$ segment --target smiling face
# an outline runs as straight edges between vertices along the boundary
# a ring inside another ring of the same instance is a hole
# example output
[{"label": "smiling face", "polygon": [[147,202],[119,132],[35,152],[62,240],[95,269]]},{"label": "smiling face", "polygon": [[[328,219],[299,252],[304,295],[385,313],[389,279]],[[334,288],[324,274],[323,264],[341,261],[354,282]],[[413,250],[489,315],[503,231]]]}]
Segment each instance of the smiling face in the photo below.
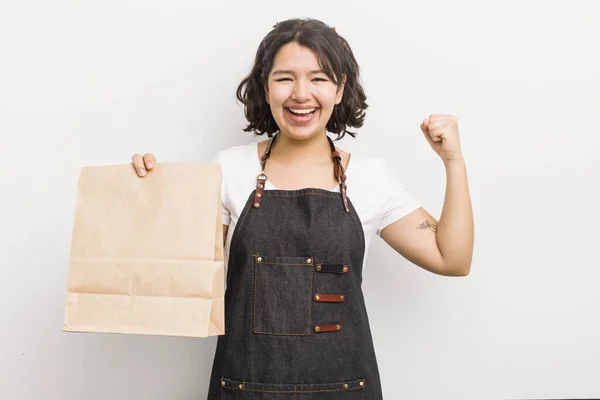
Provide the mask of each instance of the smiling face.
[{"label": "smiling face", "polygon": [[327,124],[335,106],[341,102],[343,93],[343,84],[339,87],[329,78],[319,65],[316,53],[311,49],[300,45],[296,42],[290,42],[280,48],[275,56],[272,70],[270,72],[265,90],[266,101],[270,106],[272,114],[282,134],[298,140],[306,139],[325,134]]}]

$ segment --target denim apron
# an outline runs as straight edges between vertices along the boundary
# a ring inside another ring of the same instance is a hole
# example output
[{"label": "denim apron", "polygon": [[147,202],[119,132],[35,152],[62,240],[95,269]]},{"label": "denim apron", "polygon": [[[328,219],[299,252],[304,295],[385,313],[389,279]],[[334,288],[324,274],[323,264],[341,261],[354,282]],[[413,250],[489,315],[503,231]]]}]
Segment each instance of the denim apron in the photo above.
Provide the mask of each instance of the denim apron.
[{"label": "denim apron", "polygon": [[232,235],[229,257],[225,303],[225,334],[218,337],[208,396],[209,400],[379,400],[382,396],[379,373],[362,290],[362,269],[365,247],[364,232],[356,211],[346,193],[346,177],[339,154],[330,138],[335,176],[340,185],[340,193],[314,188],[295,190],[265,190],[265,168],[276,134],[270,141],[262,160],[262,172],[257,178],[257,187],[250,195]]}]

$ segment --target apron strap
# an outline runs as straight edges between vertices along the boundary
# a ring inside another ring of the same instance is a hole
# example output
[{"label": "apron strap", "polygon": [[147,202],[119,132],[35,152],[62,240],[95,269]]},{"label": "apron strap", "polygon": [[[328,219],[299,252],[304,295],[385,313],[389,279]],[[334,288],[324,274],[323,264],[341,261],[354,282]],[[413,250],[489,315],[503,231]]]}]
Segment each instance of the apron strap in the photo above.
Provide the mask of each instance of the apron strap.
[{"label": "apron strap", "polygon": [[[346,175],[342,163],[342,159],[340,154],[337,150],[332,140],[327,135],[327,137],[332,153],[334,165],[334,175],[339,184],[344,208],[347,213],[350,213],[350,211],[347,199],[347,194]],[[264,153],[261,157],[261,172],[257,177],[257,185],[253,205],[254,209],[260,207],[264,189],[266,183],[267,177],[264,172],[266,165],[271,153],[271,149],[277,134],[275,134],[270,140]]]},{"label": "apron strap", "polygon": [[332,152],[334,164],[334,174],[340,185],[340,190],[345,211],[350,214],[350,210],[348,204],[347,195],[346,175],[342,163],[342,159],[340,154],[337,150],[332,140],[327,136]]}]

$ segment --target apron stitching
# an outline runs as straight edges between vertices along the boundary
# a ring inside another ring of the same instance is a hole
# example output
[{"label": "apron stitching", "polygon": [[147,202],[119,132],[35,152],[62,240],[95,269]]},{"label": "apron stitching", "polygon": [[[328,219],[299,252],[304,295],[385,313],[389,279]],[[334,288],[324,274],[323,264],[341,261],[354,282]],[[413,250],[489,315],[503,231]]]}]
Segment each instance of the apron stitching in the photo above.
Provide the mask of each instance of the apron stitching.
[{"label": "apron stitching", "polygon": [[[254,263],[254,287],[253,292],[254,296],[253,307],[253,332],[257,334],[269,334],[273,335],[294,336],[310,336],[311,326],[312,306],[312,302],[313,301],[309,301],[308,324],[308,332],[300,334],[301,333],[289,333],[267,332],[258,332],[256,329],[256,315],[257,277],[258,276],[257,272],[258,264]],[[293,264],[277,263],[261,261],[260,264],[282,265],[286,265],[307,267],[307,264]],[[310,286],[309,293],[312,300],[314,270],[310,270]],[[311,255],[310,257],[312,260],[313,258]]]},{"label": "apron stitching", "polygon": [[262,261],[259,263],[263,264],[276,265],[295,266],[307,267],[311,267],[310,265],[304,264],[297,264],[281,262],[270,262]]},{"label": "apron stitching", "polygon": [[[298,393],[322,393],[341,392],[345,392],[357,390],[363,390],[364,395],[364,388],[356,387],[345,389],[332,389],[310,390],[305,390],[295,391]],[[295,393],[291,390],[277,390],[255,389],[244,389],[243,391],[253,392],[260,393]]]},{"label": "apron stitching", "polygon": [[[309,192],[290,194],[284,194],[268,193],[268,190],[266,194],[266,195],[270,196],[279,197],[294,197],[306,195],[315,195],[332,198],[336,198],[338,196],[333,196],[328,194],[315,192]],[[304,189],[300,189],[298,190],[302,190]]]},{"label": "apron stitching", "polygon": [[[230,249],[229,254],[231,255],[235,254],[234,251],[236,248],[237,242],[240,235],[241,228],[243,227],[243,223],[250,212],[250,206],[246,208],[245,213],[240,221],[236,225],[236,227],[240,226],[240,229],[235,229],[237,230],[237,234],[236,236],[232,238],[232,242],[230,246]],[[233,264],[232,263],[233,257],[230,257],[228,268],[228,277],[230,270],[229,265]],[[254,192],[254,191],[249,195],[252,196]]]},{"label": "apron stitching", "polygon": [[[333,391],[337,391],[359,389],[365,389],[367,382],[366,378],[361,378],[356,380],[335,382],[330,382],[323,384],[314,384],[317,385],[325,385],[329,386],[333,385],[340,386],[338,385],[348,384],[357,385],[362,381],[364,384],[364,386],[356,386],[345,388],[319,389],[312,389],[308,390],[298,389],[298,383],[282,384],[287,386],[294,385],[297,392],[318,392],[322,391],[326,392]],[[244,384],[244,390],[249,391],[279,392],[291,392],[291,390],[285,390],[255,389],[251,387],[248,387],[247,383],[253,384],[257,384],[256,382],[244,381],[237,381],[229,379],[221,378],[227,380],[229,384],[233,385],[233,388],[228,388],[237,390],[237,384],[242,383]],[[266,384],[269,385],[278,385],[276,384]]]},{"label": "apron stitching", "polygon": [[357,222],[356,218],[353,213],[350,213],[359,233],[363,240],[363,244],[364,242],[364,233],[362,229],[362,226],[359,226],[358,222]]},{"label": "apron stitching", "polygon": [[311,327],[312,307],[313,282],[314,270],[311,270],[310,277],[310,297],[311,299],[309,303],[309,307],[308,324],[308,334],[306,335],[310,335]]},{"label": "apron stitching", "polygon": [[253,314],[253,329],[254,333],[258,333],[260,332],[256,332],[256,298],[257,292],[256,294],[257,280],[257,266],[255,263],[254,268],[254,295]]}]

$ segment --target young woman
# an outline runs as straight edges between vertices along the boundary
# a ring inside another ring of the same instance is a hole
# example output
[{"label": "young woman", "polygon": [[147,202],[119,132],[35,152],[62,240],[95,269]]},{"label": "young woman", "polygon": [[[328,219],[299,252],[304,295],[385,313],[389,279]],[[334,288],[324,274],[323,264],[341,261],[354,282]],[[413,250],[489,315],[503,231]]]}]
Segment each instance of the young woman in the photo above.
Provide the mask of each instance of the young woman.
[{"label": "young woman", "polygon": [[[364,92],[359,82],[359,67],[347,42],[332,28],[319,21],[294,19],[279,23],[260,43],[252,71],[240,84],[237,94],[244,107],[249,124],[245,130],[268,135],[269,140],[235,147],[219,152],[215,160],[222,165],[227,285],[225,300],[226,334],[218,337],[208,399],[304,399],[382,399],[381,384],[361,285],[367,250],[374,236],[379,235],[402,256],[426,270],[445,276],[463,276],[469,274],[473,245],[473,223],[464,162],[459,143],[457,120],[454,116],[433,114],[422,122],[421,128],[429,144],[443,160],[447,173],[447,188],[443,211],[439,222],[420,206],[397,177],[381,160],[348,153],[336,148],[327,133],[355,136],[348,129],[362,126],[367,106]],[[157,161],[152,154],[133,156],[133,164],[141,177],[150,172]]]}]

